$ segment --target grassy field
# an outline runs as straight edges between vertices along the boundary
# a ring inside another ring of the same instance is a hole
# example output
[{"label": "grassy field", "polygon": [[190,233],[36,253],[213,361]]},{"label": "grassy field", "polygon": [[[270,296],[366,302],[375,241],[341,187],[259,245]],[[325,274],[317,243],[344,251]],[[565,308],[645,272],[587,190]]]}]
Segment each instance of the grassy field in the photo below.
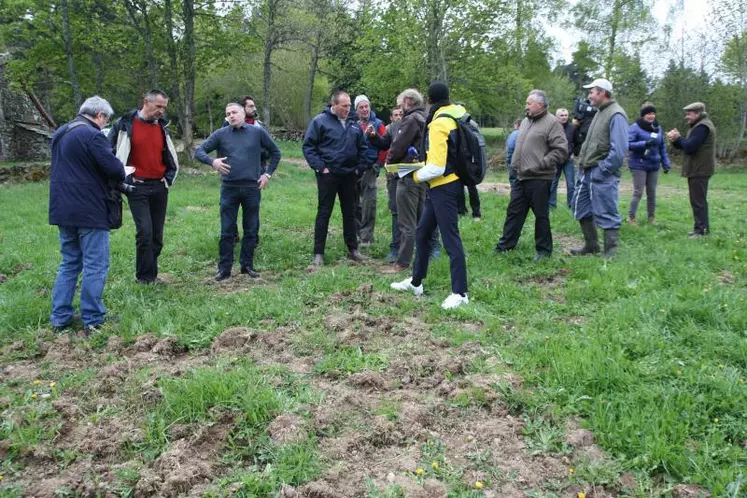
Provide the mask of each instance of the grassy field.
[{"label": "grassy field", "polygon": [[[747,172],[716,174],[710,188],[712,236],[695,241],[685,237],[692,224],[685,181],[674,175],[662,176],[656,226],[623,227],[619,255],[615,260],[567,257],[568,248],[581,242],[578,227],[565,207],[551,213],[556,252],[551,260],[533,265],[532,216],[516,251],[498,257],[491,253],[502,227],[508,198],[495,192],[506,175],[491,175],[482,194],[483,221],[460,220],[468,261],[471,305],[446,313],[438,305],[450,291],[446,256],[433,262],[422,299],[390,292],[389,283],[405,275],[383,275],[389,224],[384,187],[380,188],[376,240],[369,265],[346,262],[339,209],[332,220],[325,269],[309,273],[317,190],[309,169],[292,161],[283,163],[263,196],[261,241],[256,264],[263,277],[256,281],[240,276],[214,284],[219,229],[217,176],[182,173],[170,195],[161,271],[170,284],[144,287],[134,284],[134,227],[128,214],[123,228],[112,233],[110,273],[104,301],[122,319],[95,337],[53,334],[49,329],[50,294],[59,258],[56,228],[46,225],[48,182],[0,185],[0,363],[0,458],[0,496],[190,496],[449,497],[682,496],[744,496],[747,491],[747,245],[745,235]],[[625,172],[620,211],[629,206],[631,180]],[[300,157],[297,146],[283,144],[287,157]]]}]

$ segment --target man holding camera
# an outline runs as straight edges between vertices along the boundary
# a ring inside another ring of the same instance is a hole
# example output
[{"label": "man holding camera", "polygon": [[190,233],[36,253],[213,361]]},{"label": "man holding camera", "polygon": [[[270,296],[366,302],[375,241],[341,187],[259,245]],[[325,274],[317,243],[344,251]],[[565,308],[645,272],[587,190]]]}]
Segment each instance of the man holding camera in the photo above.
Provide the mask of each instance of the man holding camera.
[{"label": "man holding camera", "polygon": [[594,116],[578,156],[579,168],[579,176],[574,194],[573,209],[575,219],[579,221],[585,241],[584,247],[570,250],[572,255],[581,255],[598,253],[600,249],[598,241],[597,226],[604,230],[604,258],[610,258],[615,256],[619,242],[619,232],[622,221],[618,209],[619,185],[622,166],[628,146],[628,127],[627,116],[624,110],[612,97],[613,91],[612,85],[607,79],[597,79],[583,88],[589,89],[589,101],[598,111]]},{"label": "man holding camera", "polygon": [[59,267],[52,293],[52,312],[50,316],[51,325],[55,331],[60,332],[73,324],[74,315],[73,302],[78,278],[82,271],[80,307],[82,320],[87,334],[96,330],[105,322],[106,310],[101,299],[109,266],[109,231],[112,227],[110,219],[109,191],[111,183],[118,184],[125,179],[124,166],[112,152],[101,130],[107,125],[113,113],[111,105],[101,97],[95,96],[86,100],[81,106],[77,117],[57,130],[51,140],[52,153],[49,210],[49,224],[58,226],[62,261]]},{"label": "man holding camera", "polygon": [[136,227],[136,278],[138,283],[151,284],[156,283],[158,272],[158,258],[163,246],[163,230],[165,222],[168,197],[168,189],[172,186],[178,172],[178,161],[175,149],[166,128],[168,122],[163,119],[168,103],[168,96],[160,90],[151,90],[144,97],[142,108],[131,111],[120,118],[109,133],[110,143],[118,158],[127,166],[127,183],[136,186],[136,191],[128,195],[129,204]]}]

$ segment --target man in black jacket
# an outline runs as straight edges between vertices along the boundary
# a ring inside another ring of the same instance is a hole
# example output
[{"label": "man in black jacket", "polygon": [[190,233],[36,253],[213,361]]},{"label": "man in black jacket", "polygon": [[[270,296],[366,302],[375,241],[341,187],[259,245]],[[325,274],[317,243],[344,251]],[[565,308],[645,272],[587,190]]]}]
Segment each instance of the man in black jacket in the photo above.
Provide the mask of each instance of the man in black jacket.
[{"label": "man in black jacket", "polygon": [[163,234],[168,198],[168,190],[173,184],[178,172],[178,162],[175,148],[166,129],[167,122],[163,119],[168,103],[168,96],[160,90],[151,90],[144,97],[142,108],[131,111],[120,118],[111,130],[109,137],[113,149],[118,158],[127,166],[126,170],[127,176],[126,182],[136,186],[136,191],[128,195],[129,204],[136,227],[136,278],[138,283],[149,284],[155,283],[158,275],[158,258],[163,246]]},{"label": "man in black jacket", "polygon": [[83,103],[75,120],[60,127],[52,138],[52,153],[49,210],[49,224],[58,226],[62,261],[59,267],[52,294],[52,309],[50,320],[54,331],[61,331],[72,324],[74,315],[73,302],[78,278],[82,271],[80,307],[82,320],[87,333],[94,331],[105,322],[106,309],[101,301],[109,265],[109,231],[112,227],[110,219],[109,182],[122,182],[125,176],[123,164],[114,156],[101,129],[105,127],[113,113],[111,105],[101,97],[93,96]]},{"label": "man in black jacket", "polygon": [[357,204],[356,173],[364,171],[367,163],[365,155],[367,147],[362,129],[349,117],[351,106],[350,96],[345,92],[339,91],[334,93],[329,106],[312,120],[306,131],[303,146],[304,157],[311,168],[315,171],[318,188],[318,208],[315,225],[313,266],[318,267],[324,264],[324,253],[330,218],[336,197],[339,197],[343,219],[343,232],[349,259],[360,262],[366,259],[358,250],[356,211]]}]

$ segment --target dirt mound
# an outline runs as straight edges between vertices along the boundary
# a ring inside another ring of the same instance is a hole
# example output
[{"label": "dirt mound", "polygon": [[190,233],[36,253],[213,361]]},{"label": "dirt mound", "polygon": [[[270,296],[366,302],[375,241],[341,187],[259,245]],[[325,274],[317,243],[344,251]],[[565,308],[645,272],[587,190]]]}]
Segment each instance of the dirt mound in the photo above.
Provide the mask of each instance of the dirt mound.
[{"label": "dirt mound", "polygon": [[148,352],[158,343],[158,339],[151,333],[148,333],[144,335],[137,338],[135,342],[133,347],[135,351],[140,352]]},{"label": "dirt mound", "polygon": [[257,333],[245,327],[232,327],[225,330],[212,341],[212,351],[217,352],[226,351],[231,352],[240,350],[256,337]]},{"label": "dirt mound", "polygon": [[304,427],[305,423],[300,417],[293,415],[280,415],[272,421],[267,430],[271,438],[275,443],[282,444],[295,443],[303,441],[307,438],[307,433]]},{"label": "dirt mound", "polygon": [[152,347],[151,352],[161,356],[170,357],[184,353],[187,349],[178,342],[177,338],[170,336],[160,340]]}]

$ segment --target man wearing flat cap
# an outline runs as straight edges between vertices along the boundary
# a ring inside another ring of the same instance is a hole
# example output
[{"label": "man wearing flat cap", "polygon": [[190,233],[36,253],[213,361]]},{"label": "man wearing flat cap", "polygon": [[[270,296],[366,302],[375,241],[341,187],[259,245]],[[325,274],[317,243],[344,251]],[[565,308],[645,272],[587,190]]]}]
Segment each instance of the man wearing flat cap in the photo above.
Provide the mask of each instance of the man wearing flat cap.
[{"label": "man wearing flat cap", "polygon": [[708,117],[704,104],[700,102],[695,102],[683,108],[686,113],[685,118],[690,125],[690,129],[685,139],[676,128],[666,134],[673,146],[684,151],[684,161],[682,171],[682,176],[688,179],[689,194],[694,220],[694,230],[687,235],[691,238],[697,238],[709,233],[710,229],[709,222],[707,198],[708,183],[715,170],[716,138],[716,127]]},{"label": "man wearing flat cap", "polygon": [[628,146],[628,127],[627,116],[623,108],[612,99],[612,85],[607,79],[597,79],[583,88],[589,89],[589,101],[599,110],[594,116],[579,155],[579,175],[574,192],[573,207],[574,218],[580,222],[585,242],[583,247],[571,250],[572,255],[594,254],[600,251],[597,233],[597,227],[604,229],[604,256],[609,259],[615,255],[619,241],[619,230],[622,222],[618,209],[619,185],[622,166]]}]

